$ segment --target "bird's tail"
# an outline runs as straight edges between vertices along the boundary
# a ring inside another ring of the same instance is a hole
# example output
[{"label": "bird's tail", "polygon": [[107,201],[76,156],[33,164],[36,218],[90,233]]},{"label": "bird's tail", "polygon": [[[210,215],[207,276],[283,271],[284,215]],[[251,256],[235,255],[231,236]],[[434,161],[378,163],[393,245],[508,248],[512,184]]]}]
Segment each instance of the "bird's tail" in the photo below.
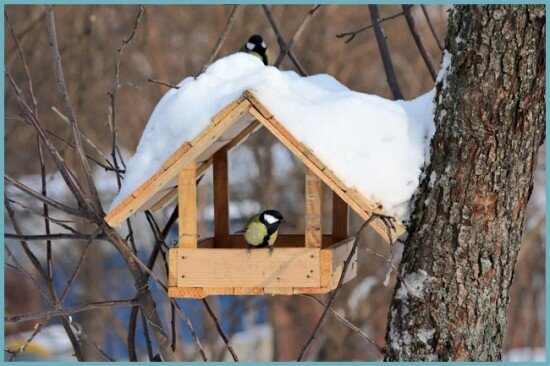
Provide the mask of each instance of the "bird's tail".
[{"label": "bird's tail", "polygon": [[244,229],[241,230],[237,231],[236,230],[235,234],[241,234],[246,232],[246,230]]}]

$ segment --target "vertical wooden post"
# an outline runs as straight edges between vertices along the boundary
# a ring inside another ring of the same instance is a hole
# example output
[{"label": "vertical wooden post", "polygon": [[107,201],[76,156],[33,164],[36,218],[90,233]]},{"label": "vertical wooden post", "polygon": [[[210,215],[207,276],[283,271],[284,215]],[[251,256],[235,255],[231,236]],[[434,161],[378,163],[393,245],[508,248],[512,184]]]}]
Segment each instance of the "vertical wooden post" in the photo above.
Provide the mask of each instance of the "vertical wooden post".
[{"label": "vertical wooden post", "polygon": [[197,248],[197,203],[196,180],[196,164],[194,161],[180,172],[178,179],[178,195],[179,215],[178,219],[179,239],[179,248]]},{"label": "vertical wooden post", "polygon": [[345,239],[349,236],[348,225],[348,205],[333,191],[333,203],[332,226],[332,242],[335,243],[341,241]]},{"label": "vertical wooden post", "polygon": [[316,248],[321,248],[322,242],[321,211],[322,183],[319,177],[310,169],[306,168],[305,183],[305,247]]},{"label": "vertical wooden post", "polygon": [[228,171],[227,148],[224,146],[213,155],[213,177],[214,199],[214,215],[215,237],[214,246],[220,248],[226,248],[230,247],[229,209],[228,184]]}]

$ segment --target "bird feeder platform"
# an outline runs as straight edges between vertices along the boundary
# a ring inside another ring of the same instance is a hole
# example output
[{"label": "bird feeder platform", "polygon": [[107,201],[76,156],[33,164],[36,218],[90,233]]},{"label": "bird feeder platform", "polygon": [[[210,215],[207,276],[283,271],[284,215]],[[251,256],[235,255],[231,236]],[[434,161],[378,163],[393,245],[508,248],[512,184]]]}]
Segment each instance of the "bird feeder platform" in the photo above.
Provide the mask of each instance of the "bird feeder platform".
[{"label": "bird feeder platform", "polygon": [[[324,162],[309,148],[286,129],[283,121],[279,121],[256,97],[253,92],[246,90],[243,95],[225,107],[211,119],[211,123],[190,141],[183,143],[162,165],[157,172],[112,210],[105,219],[110,226],[118,226],[136,211],[161,210],[177,198],[179,210],[178,223],[178,247],[169,250],[169,295],[174,297],[201,298],[210,295],[321,294],[333,290],[339,282],[345,260],[348,256],[354,240],[348,233],[348,208],[352,209],[365,221],[375,213],[382,213],[382,207],[361,194],[355,187],[350,187],[335,173],[335,169]],[[228,152],[261,127],[266,128],[305,165],[305,222],[303,235],[278,235],[272,255],[267,249],[259,248],[246,252],[247,244],[242,235],[231,235],[229,229]],[[209,167],[213,167],[214,209],[214,237],[198,240],[197,225],[197,182]],[[321,202],[323,185],[332,189],[332,235],[323,235]],[[369,225],[390,243],[405,231],[397,221],[389,229],[377,216]],[[354,256],[343,281],[347,282],[356,276],[358,260]]]},{"label": "bird feeder platform", "polygon": [[[304,247],[305,241],[304,235],[279,235],[275,248],[271,254],[267,248],[247,250],[247,245],[242,235],[230,235],[231,248],[213,248],[214,239],[210,238],[199,241],[198,248],[174,248],[169,250],[169,295],[173,297],[192,298],[203,298],[210,295],[233,295],[322,294],[333,290],[337,285],[341,275],[344,262],[352,247],[354,238],[351,237],[333,244],[331,235],[323,235],[323,248]],[[355,278],[357,273],[357,254],[355,254],[347,270],[344,282]]]}]

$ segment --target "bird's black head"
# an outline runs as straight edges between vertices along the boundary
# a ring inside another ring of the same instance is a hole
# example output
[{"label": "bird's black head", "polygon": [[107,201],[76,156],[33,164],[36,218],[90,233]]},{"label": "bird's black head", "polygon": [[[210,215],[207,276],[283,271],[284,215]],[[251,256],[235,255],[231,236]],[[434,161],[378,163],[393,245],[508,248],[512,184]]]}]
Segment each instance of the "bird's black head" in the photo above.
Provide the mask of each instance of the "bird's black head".
[{"label": "bird's black head", "polygon": [[248,41],[243,48],[243,51],[250,53],[256,53],[262,60],[265,65],[269,64],[268,63],[267,54],[267,46],[262,37],[256,34],[251,36]]},{"label": "bird's black head", "polygon": [[285,221],[284,220],[283,215],[279,212],[275,210],[265,210],[267,211],[263,211],[260,215],[260,221],[264,223],[265,225],[270,226],[274,226],[279,227],[280,223]]}]

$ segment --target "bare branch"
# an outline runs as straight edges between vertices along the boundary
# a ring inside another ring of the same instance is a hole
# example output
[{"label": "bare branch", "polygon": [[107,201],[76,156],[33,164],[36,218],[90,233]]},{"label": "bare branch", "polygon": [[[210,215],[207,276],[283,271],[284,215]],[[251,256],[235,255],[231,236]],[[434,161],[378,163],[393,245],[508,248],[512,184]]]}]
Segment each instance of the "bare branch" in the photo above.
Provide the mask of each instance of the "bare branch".
[{"label": "bare branch", "polygon": [[[36,235],[30,235],[9,233],[5,233],[4,236],[7,240],[8,239],[31,241],[59,240],[65,239],[76,240],[90,240],[93,236],[93,234],[56,233]],[[102,239],[102,235],[97,238]]]},{"label": "bare branch", "polygon": [[147,79],[149,82],[158,84],[169,87],[170,88],[175,89],[179,89],[180,87],[176,85],[175,85],[165,82],[159,80],[151,79]]},{"label": "bare branch", "polygon": [[374,219],[381,216],[373,213],[369,219],[365,221],[359,230],[354,240],[354,242],[349,254],[344,262],[341,274],[338,283],[336,287],[333,291],[329,300],[314,330],[306,342],[303,346],[299,355],[296,361],[302,361],[307,351],[315,339],[320,330],[321,327],[338,293],[348,269],[350,263],[356,251],[359,242],[359,238],[361,233],[370,223]]},{"label": "bare branch", "polygon": [[22,191],[59,210],[71,215],[84,218],[91,218],[90,213],[84,210],[67,206],[37,192],[33,190],[27,186],[21,183],[9,175],[5,173],[4,179]]},{"label": "bare branch", "polygon": [[[80,133],[84,143],[85,143],[91,148],[100,156],[103,157],[108,163],[108,159],[106,155],[88,138],[82,133]],[[70,122],[68,118],[58,110],[55,106],[51,106],[52,111],[58,115],[61,119],[63,121],[70,127]]]},{"label": "bare branch", "polygon": [[279,55],[274,64],[275,67],[278,67],[284,58],[301,36],[306,27],[308,26],[317,10],[322,6],[318,4],[312,7],[308,12],[298,29],[294,35],[287,44],[285,48],[281,49]]},{"label": "bare branch", "polygon": [[276,35],[279,46],[282,51],[288,48],[288,53],[291,60],[297,69],[299,73],[303,76],[307,75],[307,74],[303,67],[298,60],[294,53],[292,49],[289,48],[285,39],[283,35],[268,6],[264,4],[262,7],[271,26]]},{"label": "bare branch", "polygon": [[200,73],[195,76],[197,76],[201,73],[205,72],[206,70],[211,64],[215,58],[230,32],[234,23],[238,9],[239,9],[239,5],[234,5],[230,14],[228,18],[227,23],[215,46],[212,50],[208,59],[204,65]]},{"label": "bare branch", "polygon": [[377,5],[369,5],[369,10],[378,46],[382,60],[388,84],[395,100],[404,99],[404,97],[399,86],[393,66],[393,64],[384,33],[380,24],[380,17]]},{"label": "bare branch", "polygon": [[[138,13],[135,19],[133,27],[128,37],[121,40],[121,44],[117,51],[117,57],[114,66],[114,81],[112,90],[108,94],[110,98],[110,114],[111,140],[111,155],[113,162],[114,168],[118,170],[119,166],[117,156],[117,133],[116,108],[116,95],[120,84],[119,79],[120,67],[123,57],[123,53],[126,46],[132,42],[136,34],[140,22],[145,9],[145,5],[140,5]],[[121,175],[117,171],[117,182],[120,190],[121,185]]]},{"label": "bare branch", "polygon": [[65,161],[46,134],[37,117],[29,106],[25,99],[21,90],[10,73],[5,68],[4,72],[10,86],[14,92],[17,99],[32,125],[35,129],[40,139],[44,144],[48,150],[61,175],[78,202],[79,207],[84,208],[88,208],[91,204],[89,200],[86,196],[74,174],[65,162]]},{"label": "bare branch", "polygon": [[56,78],[56,83],[59,95],[67,113],[67,116],[70,122],[77,155],[81,164],[87,181],[90,194],[94,209],[103,217],[104,214],[97,190],[93,178],[90,166],[87,159],[82,143],[82,139],[72,107],[70,102],[61,64],[61,59],[57,39],[53,9],[52,5],[46,5],[46,21],[48,33],[48,37],[54,65],[54,71]]},{"label": "bare branch", "polygon": [[127,300],[114,300],[97,302],[65,308],[51,310],[43,312],[26,313],[9,317],[5,317],[5,322],[11,324],[36,319],[58,316],[62,316],[105,307],[128,306],[132,306],[137,304],[137,300],[133,299]]},{"label": "bare branch", "polygon": [[235,362],[239,362],[239,361],[238,357],[233,348],[229,340],[226,335],[225,335],[217,318],[208,303],[206,299],[202,299],[202,302],[214,323],[219,334],[223,340],[228,350],[232,357]]},{"label": "bare branch", "polygon": [[[368,342],[375,347],[380,354],[384,355],[385,351],[384,347],[377,344],[371,339],[368,336],[364,331],[352,323],[347,319],[335,311],[331,308],[329,308],[330,313],[334,316],[340,321]],[[306,294],[300,294],[300,296],[306,297],[312,299],[321,305],[327,308],[327,304],[326,304],[316,297],[312,295]]]},{"label": "bare branch", "polygon": [[349,38],[345,40],[345,44],[350,42],[354,39],[356,35],[366,30],[373,28],[377,24],[379,25],[385,22],[396,18],[403,15],[405,11],[402,11],[382,19],[375,21],[371,24],[363,28],[361,28],[355,31],[340,33],[335,36],[338,38],[348,37]]},{"label": "bare branch", "polygon": [[428,54],[428,53],[423,44],[422,39],[420,35],[416,29],[415,22],[410,11],[411,7],[406,5],[402,5],[405,17],[410,31],[416,44],[419,51],[434,82],[435,82],[437,74]]}]

